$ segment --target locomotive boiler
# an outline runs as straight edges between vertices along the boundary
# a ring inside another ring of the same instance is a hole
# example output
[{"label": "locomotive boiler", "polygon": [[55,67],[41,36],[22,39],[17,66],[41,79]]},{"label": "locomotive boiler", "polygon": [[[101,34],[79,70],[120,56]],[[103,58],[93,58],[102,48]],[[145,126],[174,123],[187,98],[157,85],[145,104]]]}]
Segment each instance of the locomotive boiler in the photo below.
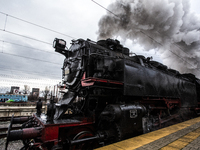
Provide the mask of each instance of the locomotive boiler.
[{"label": "locomotive boiler", "polygon": [[[196,78],[193,74],[182,74],[175,70],[171,69],[164,65],[151,59],[150,57],[146,58],[140,55],[130,54],[129,49],[122,46],[118,40],[109,39],[96,42],[90,40],[77,39],[79,40],[73,40],[70,48],[66,49],[66,43],[64,40],[55,38],[54,43],[55,51],[65,56],[62,71],[62,79],[63,85],[67,91],[63,93],[63,98],[57,103],[48,108],[48,113],[39,115],[35,114],[31,117],[19,118],[12,118],[8,131],[6,149],[10,140],[11,141],[22,139],[25,146],[21,149],[38,149],[53,150],[76,149],[91,149],[102,146],[155,130],[162,127],[194,117],[199,115],[200,87],[200,80]],[[12,124],[22,123],[22,130],[12,130]]]}]

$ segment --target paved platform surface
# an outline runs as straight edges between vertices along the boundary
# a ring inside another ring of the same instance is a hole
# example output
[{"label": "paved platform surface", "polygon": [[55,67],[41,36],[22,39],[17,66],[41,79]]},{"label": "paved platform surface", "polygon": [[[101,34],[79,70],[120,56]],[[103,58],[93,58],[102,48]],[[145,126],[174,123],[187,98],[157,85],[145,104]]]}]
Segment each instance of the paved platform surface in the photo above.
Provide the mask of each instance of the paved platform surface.
[{"label": "paved platform surface", "polygon": [[180,123],[164,128],[145,134],[135,137],[106,146],[96,149],[97,150],[200,150],[200,117],[193,119]]}]

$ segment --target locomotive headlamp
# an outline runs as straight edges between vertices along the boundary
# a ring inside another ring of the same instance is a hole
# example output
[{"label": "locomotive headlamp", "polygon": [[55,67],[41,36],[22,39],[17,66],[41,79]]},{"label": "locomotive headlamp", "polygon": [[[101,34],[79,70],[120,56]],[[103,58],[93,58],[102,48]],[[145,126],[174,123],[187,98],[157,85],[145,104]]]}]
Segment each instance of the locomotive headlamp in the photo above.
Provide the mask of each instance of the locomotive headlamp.
[{"label": "locomotive headlamp", "polygon": [[65,49],[66,45],[66,41],[62,40],[64,39],[58,39],[56,37],[53,43],[53,47],[56,48],[58,48]]}]

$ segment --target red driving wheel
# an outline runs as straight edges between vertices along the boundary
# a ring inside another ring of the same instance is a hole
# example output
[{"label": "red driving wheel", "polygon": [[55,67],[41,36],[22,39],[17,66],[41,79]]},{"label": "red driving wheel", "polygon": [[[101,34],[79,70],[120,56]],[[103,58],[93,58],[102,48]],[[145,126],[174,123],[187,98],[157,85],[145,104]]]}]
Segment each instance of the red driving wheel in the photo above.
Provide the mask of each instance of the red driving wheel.
[{"label": "red driving wheel", "polygon": [[[82,143],[72,146],[71,150],[92,150],[94,147],[94,143],[95,145],[94,141],[90,142]],[[86,138],[94,136],[90,131],[82,131],[80,132],[74,136],[73,140],[83,139]]]}]

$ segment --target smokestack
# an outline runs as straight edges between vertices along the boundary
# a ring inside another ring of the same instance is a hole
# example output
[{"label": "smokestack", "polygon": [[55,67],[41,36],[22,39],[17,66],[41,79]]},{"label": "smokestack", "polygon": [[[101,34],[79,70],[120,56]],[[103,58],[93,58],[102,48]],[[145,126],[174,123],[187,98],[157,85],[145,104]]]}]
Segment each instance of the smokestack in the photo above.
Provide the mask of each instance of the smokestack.
[{"label": "smokestack", "polygon": [[99,24],[98,36],[98,40],[102,39],[119,37],[125,41],[129,39],[143,46],[145,50],[149,50],[154,49],[160,53],[164,63],[170,67],[179,71],[182,73],[192,73],[199,77],[200,77],[200,50],[200,17],[195,13],[190,11],[190,0],[152,0],[154,1],[146,0],[118,0],[108,6],[108,10],[114,13],[115,15],[109,12],[100,19]]}]

